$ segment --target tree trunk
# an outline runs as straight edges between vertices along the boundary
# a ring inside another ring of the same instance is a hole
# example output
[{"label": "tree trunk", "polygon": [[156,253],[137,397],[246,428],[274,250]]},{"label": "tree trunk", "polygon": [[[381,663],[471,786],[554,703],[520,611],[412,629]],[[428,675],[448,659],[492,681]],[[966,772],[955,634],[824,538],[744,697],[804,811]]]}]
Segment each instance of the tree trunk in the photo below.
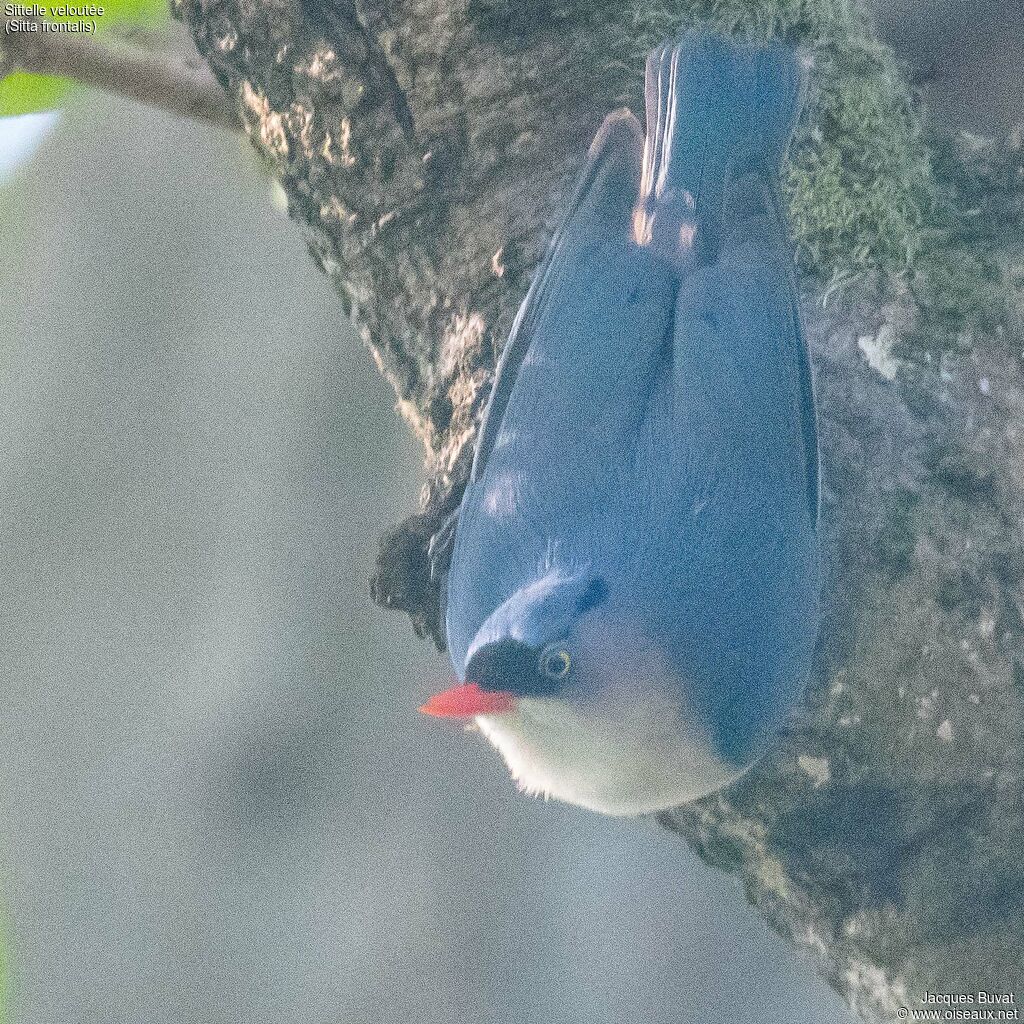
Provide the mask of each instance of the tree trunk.
[{"label": "tree trunk", "polygon": [[177,0],[176,8],[285,186],[291,212],[398,396],[398,408],[425,444],[428,478],[421,511],[384,538],[373,594],[381,604],[409,612],[417,632],[443,644],[438,601],[450,533],[495,361],[585,149],[606,111],[626,104],[641,114],[643,57],[658,39],[702,20],[742,35],[784,35],[812,58],[811,91],[786,176],[821,418],[829,579],[817,677],[804,710],[774,754],[727,792],[661,816],[709,861],[741,876],[751,901],[778,930],[815,954],[827,979],[867,1019],[897,1020],[900,1006],[920,1011],[925,992],[957,996],[1012,992],[1023,1000],[1024,860],[1021,855],[1022,804],[1021,523],[1024,515],[1022,329],[1024,170],[1019,138],[1003,144],[925,138],[893,60],[848,0],[702,0],[574,3],[533,0]]}]

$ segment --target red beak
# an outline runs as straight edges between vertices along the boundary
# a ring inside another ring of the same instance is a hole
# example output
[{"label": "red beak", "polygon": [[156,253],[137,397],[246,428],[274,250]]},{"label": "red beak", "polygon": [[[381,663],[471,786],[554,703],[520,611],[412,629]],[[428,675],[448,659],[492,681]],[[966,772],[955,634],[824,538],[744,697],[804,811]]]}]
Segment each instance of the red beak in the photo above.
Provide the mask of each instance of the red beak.
[{"label": "red beak", "polygon": [[484,691],[475,683],[459,684],[433,696],[419,709],[422,713],[437,717],[468,719],[483,714],[494,714],[512,711],[516,707],[515,696],[511,693],[500,691]]}]

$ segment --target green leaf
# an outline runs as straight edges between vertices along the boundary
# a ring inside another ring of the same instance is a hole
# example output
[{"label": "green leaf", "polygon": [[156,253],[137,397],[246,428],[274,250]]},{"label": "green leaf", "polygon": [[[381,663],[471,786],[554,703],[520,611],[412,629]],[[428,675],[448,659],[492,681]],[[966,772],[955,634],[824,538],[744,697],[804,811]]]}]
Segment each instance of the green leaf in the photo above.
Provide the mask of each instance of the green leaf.
[{"label": "green leaf", "polygon": [[131,22],[149,27],[165,22],[169,19],[169,5],[168,0],[110,0],[104,5],[105,13],[100,22],[110,19],[115,19],[121,22]]},{"label": "green leaf", "polygon": [[[0,117],[18,115],[52,109],[60,105],[80,87],[69,79],[17,72],[0,80]],[[117,31],[132,27],[157,28],[169,19],[169,6],[167,0],[88,0],[103,8],[103,15],[92,19],[85,19],[56,16],[51,13],[67,2],[83,7],[87,0],[48,0],[45,4],[50,20],[67,22],[87,20],[95,23],[97,34],[113,29]]]},{"label": "green leaf", "polygon": [[0,117],[31,113],[51,109],[59,105],[64,96],[75,87],[73,83],[68,79],[22,73],[14,73],[0,81]]}]

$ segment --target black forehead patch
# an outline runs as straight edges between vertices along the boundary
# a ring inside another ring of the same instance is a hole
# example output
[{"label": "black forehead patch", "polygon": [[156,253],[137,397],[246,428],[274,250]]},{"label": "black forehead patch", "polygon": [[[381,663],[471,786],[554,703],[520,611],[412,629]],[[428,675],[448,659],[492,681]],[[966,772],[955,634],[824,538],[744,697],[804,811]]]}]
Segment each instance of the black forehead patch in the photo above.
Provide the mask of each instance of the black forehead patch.
[{"label": "black forehead patch", "polygon": [[589,584],[577,602],[577,614],[581,615],[603,603],[608,597],[608,585],[602,577],[595,577]]}]

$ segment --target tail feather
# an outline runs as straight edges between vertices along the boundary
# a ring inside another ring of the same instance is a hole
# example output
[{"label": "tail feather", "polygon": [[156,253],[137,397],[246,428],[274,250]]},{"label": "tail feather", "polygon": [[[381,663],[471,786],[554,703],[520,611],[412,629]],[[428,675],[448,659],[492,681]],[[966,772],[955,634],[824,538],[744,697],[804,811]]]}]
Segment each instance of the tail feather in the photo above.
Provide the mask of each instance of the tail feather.
[{"label": "tail feather", "polygon": [[798,115],[803,91],[804,72],[796,52],[780,43],[757,44],[740,43],[712,34],[688,34],[675,43],[664,44],[651,53],[647,63],[646,92],[648,124],[639,201],[634,216],[634,238],[639,244],[652,246],[679,265],[701,265],[714,259],[721,241],[724,198],[731,180],[750,172],[774,183]]}]

